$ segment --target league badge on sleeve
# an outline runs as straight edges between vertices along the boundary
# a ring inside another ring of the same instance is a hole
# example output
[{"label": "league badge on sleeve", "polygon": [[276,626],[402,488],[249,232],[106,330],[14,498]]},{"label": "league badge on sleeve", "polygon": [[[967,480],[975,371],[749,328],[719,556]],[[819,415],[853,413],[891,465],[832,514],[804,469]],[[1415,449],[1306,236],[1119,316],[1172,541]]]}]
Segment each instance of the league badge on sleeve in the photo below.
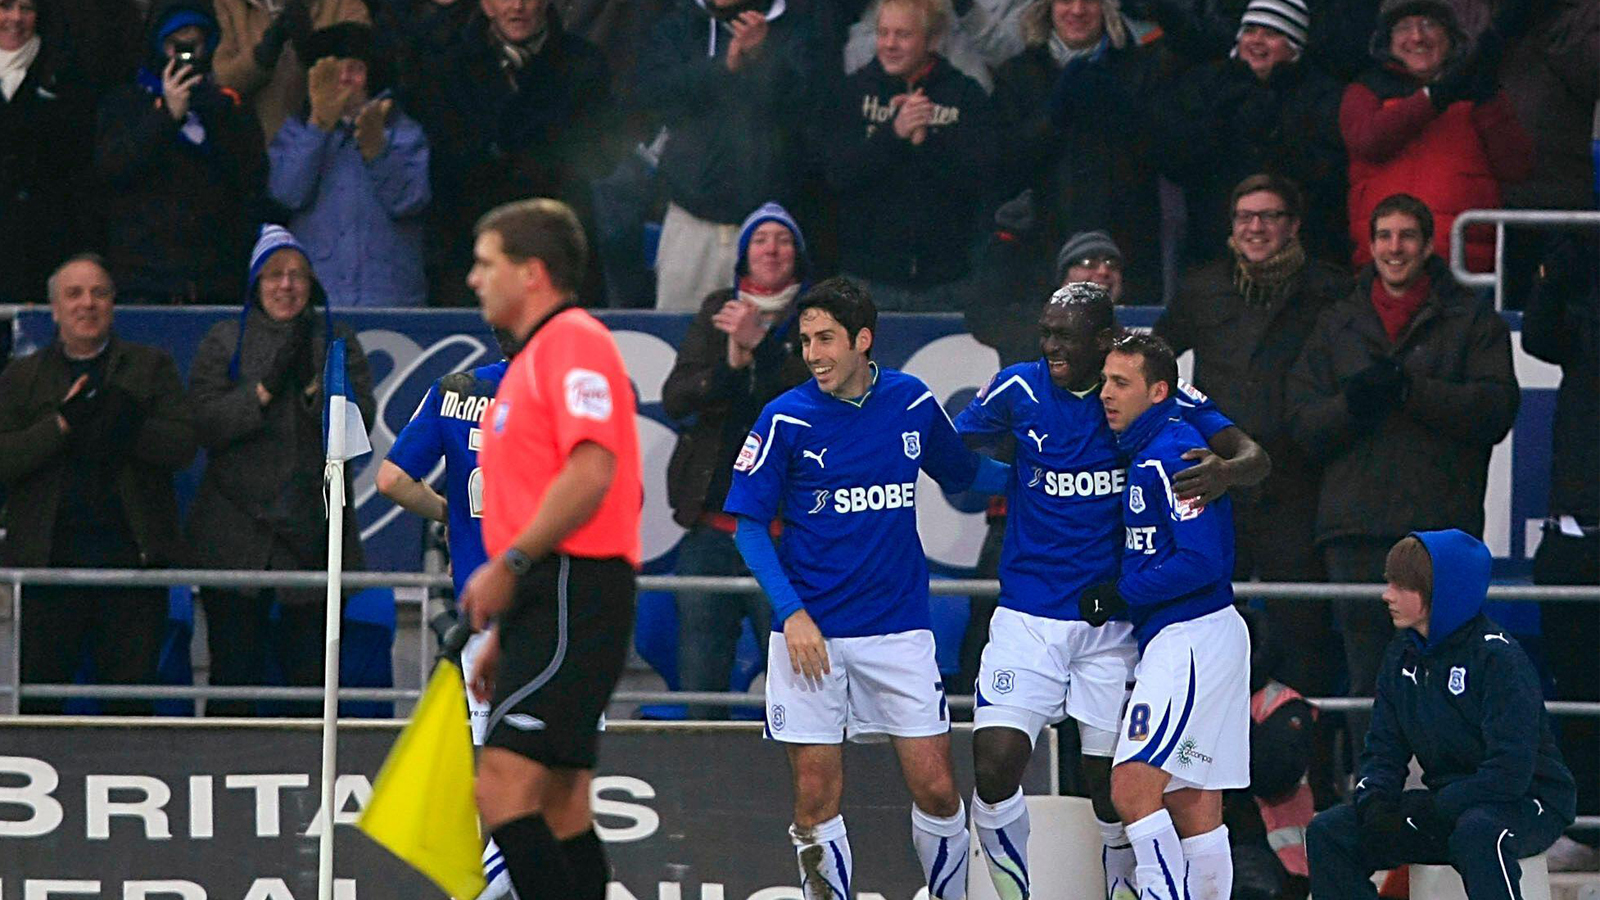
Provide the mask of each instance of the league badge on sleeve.
[{"label": "league badge on sleeve", "polygon": [[747,437],[735,461],[734,468],[735,472],[750,472],[755,465],[762,443],[761,437],[752,431]]},{"label": "league badge on sleeve", "polygon": [[597,372],[581,368],[573,368],[565,374],[564,387],[568,412],[574,417],[603,422],[610,418],[612,411],[612,398],[609,384],[604,376]]},{"label": "league badge on sleeve", "polygon": [[914,460],[918,459],[921,453],[920,438],[920,432],[912,431],[902,433],[903,446],[904,452],[907,458]]},{"label": "league badge on sleeve", "polygon": [[1454,666],[1450,669],[1447,686],[1452,695],[1460,696],[1466,691],[1466,668],[1461,666]]}]

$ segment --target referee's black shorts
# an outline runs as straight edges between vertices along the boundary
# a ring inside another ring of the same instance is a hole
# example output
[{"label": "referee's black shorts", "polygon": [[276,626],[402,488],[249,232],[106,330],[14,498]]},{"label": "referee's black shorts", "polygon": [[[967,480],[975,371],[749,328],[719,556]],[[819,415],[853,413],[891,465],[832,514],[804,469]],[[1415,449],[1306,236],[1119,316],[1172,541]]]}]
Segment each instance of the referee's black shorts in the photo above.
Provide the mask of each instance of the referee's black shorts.
[{"label": "referee's black shorts", "polygon": [[624,667],[633,625],[636,581],[634,568],[622,558],[592,559],[555,554],[544,559],[517,580],[513,605],[499,620],[501,657],[484,745],[501,747],[552,768],[595,769],[600,719]]}]

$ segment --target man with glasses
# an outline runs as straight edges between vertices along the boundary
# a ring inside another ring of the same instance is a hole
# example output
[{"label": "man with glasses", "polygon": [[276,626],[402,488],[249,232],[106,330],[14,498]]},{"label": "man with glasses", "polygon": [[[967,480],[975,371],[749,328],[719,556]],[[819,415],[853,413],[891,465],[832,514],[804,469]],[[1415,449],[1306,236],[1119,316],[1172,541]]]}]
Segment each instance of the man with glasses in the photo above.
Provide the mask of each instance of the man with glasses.
[{"label": "man with glasses", "polygon": [[[1304,206],[1299,187],[1285,178],[1258,173],[1235,186],[1229,207],[1231,230],[1225,255],[1189,274],[1154,329],[1178,353],[1194,351],[1194,381],[1267,450],[1273,462],[1272,472],[1259,488],[1235,496],[1236,580],[1299,582],[1323,580],[1324,574],[1312,541],[1320,474],[1307,452],[1293,441],[1284,400],[1286,379],[1320,313],[1350,292],[1350,278],[1333,266],[1307,257],[1299,238]],[[1332,639],[1326,601],[1268,600],[1267,611],[1273,638],[1302,648],[1328,646]],[[1337,672],[1326,654],[1289,654],[1283,659],[1278,678],[1309,696],[1326,696]]]},{"label": "man with glasses", "polygon": [[1076,282],[1092,282],[1106,289],[1113,304],[1122,304],[1124,258],[1120,248],[1106,231],[1095,230],[1076,233],[1065,242],[1058,254],[1056,262],[1057,288]]}]

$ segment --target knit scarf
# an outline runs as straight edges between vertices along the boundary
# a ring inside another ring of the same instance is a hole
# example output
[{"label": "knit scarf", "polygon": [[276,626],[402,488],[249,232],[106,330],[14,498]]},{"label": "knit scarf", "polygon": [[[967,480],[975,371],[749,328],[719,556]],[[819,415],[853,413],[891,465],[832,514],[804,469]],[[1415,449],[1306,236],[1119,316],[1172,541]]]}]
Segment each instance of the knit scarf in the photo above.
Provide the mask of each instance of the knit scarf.
[{"label": "knit scarf", "polygon": [[1397,341],[1401,333],[1414,318],[1431,294],[1431,278],[1423,271],[1400,297],[1395,297],[1386,289],[1380,278],[1374,277],[1371,290],[1371,300],[1391,342]]},{"label": "knit scarf", "polygon": [[1227,242],[1236,259],[1234,285],[1248,306],[1265,307],[1287,296],[1293,286],[1295,277],[1303,270],[1306,260],[1304,251],[1297,238],[1292,238],[1276,253],[1261,262],[1250,262],[1240,251],[1234,240],[1231,236]]},{"label": "knit scarf", "polygon": [[545,27],[526,41],[518,43],[513,43],[503,40],[491,29],[491,41],[500,54],[503,68],[509,71],[519,71],[526,66],[529,61],[540,52],[549,34],[549,28]]},{"label": "knit scarf", "polygon": [[742,284],[738,293],[739,299],[753,303],[760,312],[767,314],[775,313],[786,307],[798,293],[801,287],[800,282],[796,282],[773,293],[762,293],[749,286]]},{"label": "knit scarf", "polygon": [[8,102],[12,99],[26,76],[29,68],[35,60],[41,47],[41,38],[36,34],[15,51],[0,51],[0,91]]}]

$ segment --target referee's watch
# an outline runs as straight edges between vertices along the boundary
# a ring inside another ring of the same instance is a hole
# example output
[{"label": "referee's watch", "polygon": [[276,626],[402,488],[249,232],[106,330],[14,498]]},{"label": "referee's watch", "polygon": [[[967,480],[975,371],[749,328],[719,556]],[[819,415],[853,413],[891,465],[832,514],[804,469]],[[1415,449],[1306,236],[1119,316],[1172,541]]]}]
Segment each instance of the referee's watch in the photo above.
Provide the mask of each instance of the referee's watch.
[{"label": "referee's watch", "polygon": [[502,555],[502,559],[505,565],[514,575],[519,576],[527,574],[532,568],[534,563],[533,559],[523,552],[513,547],[506,550]]}]

